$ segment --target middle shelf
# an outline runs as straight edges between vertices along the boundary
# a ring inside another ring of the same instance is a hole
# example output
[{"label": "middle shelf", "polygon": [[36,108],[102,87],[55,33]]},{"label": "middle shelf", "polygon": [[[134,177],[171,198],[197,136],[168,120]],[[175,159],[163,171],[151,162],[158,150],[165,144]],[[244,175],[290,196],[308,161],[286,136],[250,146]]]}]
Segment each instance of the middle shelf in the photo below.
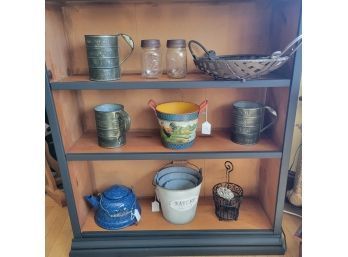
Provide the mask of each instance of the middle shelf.
[{"label": "middle shelf", "polygon": [[235,143],[230,140],[228,131],[222,130],[213,132],[212,136],[197,135],[197,139],[193,146],[187,149],[181,150],[173,150],[166,148],[162,145],[158,131],[149,131],[129,132],[127,135],[127,142],[124,146],[117,148],[104,148],[99,146],[97,140],[97,136],[95,131],[89,131],[83,134],[67,151],[67,160],[130,160],[163,159],[167,160],[190,159],[212,158],[216,159],[225,158],[280,158],[282,155],[282,151],[278,145],[270,138],[262,138],[256,145],[240,145]]}]

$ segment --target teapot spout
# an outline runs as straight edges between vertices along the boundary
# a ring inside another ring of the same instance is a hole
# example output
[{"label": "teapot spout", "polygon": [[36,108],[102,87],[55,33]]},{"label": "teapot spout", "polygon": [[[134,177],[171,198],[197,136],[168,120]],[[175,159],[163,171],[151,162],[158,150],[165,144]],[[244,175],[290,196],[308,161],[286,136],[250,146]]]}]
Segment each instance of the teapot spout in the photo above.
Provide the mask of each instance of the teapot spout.
[{"label": "teapot spout", "polygon": [[99,206],[99,198],[92,195],[89,195],[84,197],[87,202],[94,208],[98,208]]}]

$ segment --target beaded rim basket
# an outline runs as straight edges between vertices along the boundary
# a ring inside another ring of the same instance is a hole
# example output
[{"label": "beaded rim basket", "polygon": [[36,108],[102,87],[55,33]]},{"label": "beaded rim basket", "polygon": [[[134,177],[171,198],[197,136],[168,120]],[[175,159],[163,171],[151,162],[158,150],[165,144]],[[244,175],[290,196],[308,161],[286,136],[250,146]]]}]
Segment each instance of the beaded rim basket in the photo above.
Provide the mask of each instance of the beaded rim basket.
[{"label": "beaded rim basket", "polygon": [[[199,42],[194,40],[190,40],[188,45],[195,64],[198,69],[218,80],[244,80],[258,78],[271,72],[279,68],[286,63],[302,44],[302,35],[300,35],[287,45],[283,51],[279,51],[273,52],[270,56],[262,55],[223,55],[217,56],[214,50],[207,51],[205,47]],[[202,48],[205,53],[203,57],[198,57],[193,53],[192,44],[195,44]]]},{"label": "beaded rim basket", "polygon": [[[213,193],[213,197],[215,206],[215,213],[219,220],[237,220],[239,216],[239,209],[243,196],[243,188],[238,185],[230,182],[230,173],[233,169],[233,165],[230,161],[226,161],[225,163],[227,182],[217,183],[219,184],[214,185],[213,190],[212,188]],[[230,199],[224,197],[219,193],[219,189],[231,190],[233,197]]]}]

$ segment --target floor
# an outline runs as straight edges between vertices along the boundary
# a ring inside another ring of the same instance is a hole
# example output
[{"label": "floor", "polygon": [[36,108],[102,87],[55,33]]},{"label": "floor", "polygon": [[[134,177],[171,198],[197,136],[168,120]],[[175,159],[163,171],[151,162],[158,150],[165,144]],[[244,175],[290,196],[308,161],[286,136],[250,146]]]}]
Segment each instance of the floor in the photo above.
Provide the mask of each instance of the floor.
[{"label": "floor", "polygon": [[[72,234],[67,208],[66,207],[62,208],[51,199],[50,197],[46,196],[45,201],[46,205],[45,206],[46,213],[45,214],[46,219],[45,222],[45,249],[46,257],[68,257],[70,249]],[[301,223],[301,219],[287,214],[284,214],[283,228],[286,235],[288,249],[284,257],[299,257],[299,240],[293,236],[295,232]],[[273,255],[272,257],[278,257]],[[248,257],[247,255],[242,257]]]}]

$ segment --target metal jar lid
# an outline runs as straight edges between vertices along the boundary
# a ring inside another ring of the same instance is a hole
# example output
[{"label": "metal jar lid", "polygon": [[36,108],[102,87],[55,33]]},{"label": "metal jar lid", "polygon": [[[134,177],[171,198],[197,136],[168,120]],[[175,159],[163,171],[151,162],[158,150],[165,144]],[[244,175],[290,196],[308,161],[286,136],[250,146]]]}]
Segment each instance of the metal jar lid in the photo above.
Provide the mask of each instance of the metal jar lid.
[{"label": "metal jar lid", "polygon": [[159,48],[160,46],[160,40],[156,39],[149,39],[145,40],[141,40],[141,47],[146,48]]},{"label": "metal jar lid", "polygon": [[183,39],[174,39],[170,40],[167,40],[167,48],[186,48],[186,41]]}]

